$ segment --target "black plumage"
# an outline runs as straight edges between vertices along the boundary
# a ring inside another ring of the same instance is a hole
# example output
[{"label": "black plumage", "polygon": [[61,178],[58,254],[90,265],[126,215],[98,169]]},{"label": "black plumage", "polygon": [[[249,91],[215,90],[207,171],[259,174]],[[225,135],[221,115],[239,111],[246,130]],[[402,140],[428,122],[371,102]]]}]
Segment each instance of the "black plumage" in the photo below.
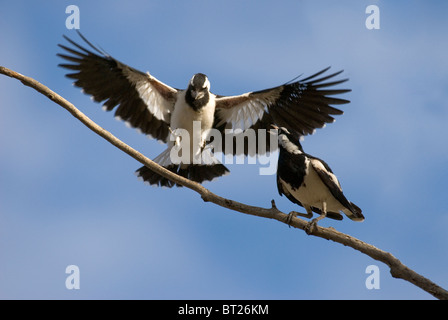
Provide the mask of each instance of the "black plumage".
[{"label": "black plumage", "polygon": [[306,208],[307,214],[299,214],[308,218],[312,217],[314,212],[321,216],[313,220],[314,223],[323,218],[327,217],[338,220],[342,220],[341,211],[354,221],[363,221],[364,217],[360,208],[356,205],[348,200],[343,193],[341,186],[338,180],[327,163],[321,159],[304,152],[300,143],[286,128],[278,128],[279,150],[280,148],[277,172],[277,185],[279,194],[284,195],[292,202]]}]

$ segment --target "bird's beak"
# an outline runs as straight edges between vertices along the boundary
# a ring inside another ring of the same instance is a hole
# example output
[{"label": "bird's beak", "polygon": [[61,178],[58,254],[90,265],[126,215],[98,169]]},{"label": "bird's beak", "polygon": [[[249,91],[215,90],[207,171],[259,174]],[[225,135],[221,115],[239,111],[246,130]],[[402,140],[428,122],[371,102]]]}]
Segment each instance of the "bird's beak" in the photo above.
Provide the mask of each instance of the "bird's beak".
[{"label": "bird's beak", "polygon": [[276,125],[274,124],[273,124],[271,124],[271,127],[277,130],[280,128]]},{"label": "bird's beak", "polygon": [[191,94],[193,98],[193,99],[198,100],[204,97],[204,93],[200,91],[193,90],[191,93]]}]

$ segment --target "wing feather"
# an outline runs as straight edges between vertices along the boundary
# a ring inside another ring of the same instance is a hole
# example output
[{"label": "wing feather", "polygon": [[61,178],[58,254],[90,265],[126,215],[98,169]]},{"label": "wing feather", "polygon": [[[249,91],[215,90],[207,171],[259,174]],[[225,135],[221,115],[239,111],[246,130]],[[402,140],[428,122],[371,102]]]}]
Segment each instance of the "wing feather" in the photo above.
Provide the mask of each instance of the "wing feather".
[{"label": "wing feather", "polygon": [[131,126],[138,129],[143,133],[166,142],[169,136],[169,126],[171,114],[177,97],[178,90],[161,82],[148,73],[144,73],[122,63],[91,44],[85,37],[78,33],[80,36],[93,51],[88,50],[67,37],[63,36],[73,47],[58,44],[65,52],[57,55],[70,63],[62,63],[58,66],[71,71],[65,76],[74,80],[74,84],[82,89],[84,93],[91,95],[95,102],[103,102],[103,106],[106,111],[110,111],[116,108],[115,117],[127,122]]},{"label": "wing feather", "polygon": [[324,75],[329,69],[329,67],[303,79],[276,87],[235,96],[216,96],[215,126],[218,130],[231,129],[262,129],[269,130],[272,124],[286,128],[297,136],[312,134],[315,129],[324,127],[326,123],[334,122],[334,115],[342,115],[343,111],[332,106],[345,104],[351,101],[333,96],[352,91],[348,89],[333,89],[333,87],[347,81],[347,79],[328,81],[341,74],[342,71]]},{"label": "wing feather", "polygon": [[336,176],[332,172],[328,165],[322,160],[312,157],[308,155],[311,159],[311,164],[313,168],[317,173],[323,182],[327,187],[333,196],[346,208],[351,209],[351,203],[347,199],[343,193],[341,186]]}]

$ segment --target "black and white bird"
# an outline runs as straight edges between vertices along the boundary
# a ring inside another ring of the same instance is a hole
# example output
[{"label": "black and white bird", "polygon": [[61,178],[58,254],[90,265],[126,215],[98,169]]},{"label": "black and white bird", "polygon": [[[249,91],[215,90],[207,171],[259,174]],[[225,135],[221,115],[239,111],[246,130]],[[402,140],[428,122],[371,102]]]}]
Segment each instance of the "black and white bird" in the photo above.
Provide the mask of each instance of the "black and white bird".
[{"label": "black and white bird", "polygon": [[320,214],[320,216],[312,220],[309,229],[325,216],[337,220],[342,220],[341,211],[353,221],[363,221],[364,217],[360,208],[356,205],[348,200],[343,193],[341,186],[337,178],[330,168],[328,164],[322,160],[304,152],[300,142],[285,128],[273,127],[278,130],[279,156],[277,171],[277,185],[279,194],[284,195],[291,201],[305,208],[308,214],[301,214],[296,212],[295,214],[309,218],[313,218],[313,212]]},{"label": "black and white bird", "polygon": [[[250,129],[255,130],[257,141],[251,150],[256,153],[263,153],[271,148],[269,134],[258,135],[259,129],[264,129],[268,132],[272,123],[285,127],[297,136],[311,134],[314,130],[334,121],[333,115],[341,115],[342,111],[330,105],[348,104],[348,100],[332,97],[351,90],[332,88],[348,79],[333,80],[340,72],[324,75],[329,67],[311,76],[269,89],[232,96],[216,95],[210,92],[210,82],[205,74],[199,73],[194,75],[188,83],[187,89],[182,90],[171,87],[163,83],[150,74],[139,71],[117,60],[93,45],[78,32],[79,35],[92,50],[88,50],[67,37],[63,37],[74,47],[58,44],[66,52],[57,55],[70,62],[58,65],[74,72],[66,75],[69,79],[74,79],[74,85],[82,88],[84,93],[91,95],[94,101],[103,103],[103,108],[107,111],[115,109],[115,116],[143,133],[168,144],[168,148],[154,160],[169,170],[182,176],[200,183],[211,180],[229,172],[225,166],[215,159],[206,163],[194,163],[190,160],[174,164],[170,156],[170,150],[179,141],[170,134],[178,129],[184,129],[192,136],[200,136],[199,141],[191,142],[190,158],[211,142],[205,133],[209,129],[214,128],[224,136],[229,129],[235,132],[233,139],[239,134],[244,135]],[[139,177],[153,185],[172,187],[174,183],[143,166],[136,172]],[[243,149],[236,149],[235,144],[228,144],[232,147],[223,148],[224,154],[234,155],[239,153],[250,154],[250,146],[245,145]],[[193,126],[193,121],[200,121],[200,126]],[[266,146],[259,150],[260,145]],[[193,132],[194,129],[202,132]]]}]

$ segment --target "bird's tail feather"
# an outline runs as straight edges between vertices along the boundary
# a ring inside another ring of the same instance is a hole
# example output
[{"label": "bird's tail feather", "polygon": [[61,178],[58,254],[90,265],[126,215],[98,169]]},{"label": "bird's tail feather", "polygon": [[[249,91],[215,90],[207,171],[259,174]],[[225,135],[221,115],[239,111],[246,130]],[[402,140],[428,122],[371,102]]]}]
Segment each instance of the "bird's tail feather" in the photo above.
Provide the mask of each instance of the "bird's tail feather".
[{"label": "bird's tail feather", "polygon": [[[207,181],[211,181],[214,179],[229,173],[228,169],[216,159],[205,164],[175,164],[171,162],[170,153],[171,149],[168,148],[154,159],[155,162],[174,173],[191,180],[200,183]],[[174,186],[181,187],[181,185],[161,176],[145,166],[143,166],[136,171],[136,175],[144,181],[152,185],[168,187],[170,188]]]},{"label": "bird's tail feather", "polygon": [[[229,171],[225,166],[221,164],[203,165],[189,165],[184,168],[180,165],[173,164],[166,167],[165,168],[176,174],[199,183],[206,181],[211,181],[216,178],[225,175],[229,173]],[[182,186],[158,174],[153,171],[145,166],[143,166],[136,171],[136,175],[144,181],[152,185],[172,188],[174,186],[180,187]]]},{"label": "bird's tail feather", "polygon": [[[343,220],[343,216],[340,213],[336,212],[327,212],[326,215],[327,218],[330,218],[336,220]],[[322,214],[322,210],[316,207],[311,207],[312,211],[313,211],[321,215]]]},{"label": "bird's tail feather", "polygon": [[347,216],[349,218],[354,221],[363,221],[365,218],[362,213],[362,211],[358,206],[351,202],[350,201],[351,208],[345,209],[343,211]]}]

